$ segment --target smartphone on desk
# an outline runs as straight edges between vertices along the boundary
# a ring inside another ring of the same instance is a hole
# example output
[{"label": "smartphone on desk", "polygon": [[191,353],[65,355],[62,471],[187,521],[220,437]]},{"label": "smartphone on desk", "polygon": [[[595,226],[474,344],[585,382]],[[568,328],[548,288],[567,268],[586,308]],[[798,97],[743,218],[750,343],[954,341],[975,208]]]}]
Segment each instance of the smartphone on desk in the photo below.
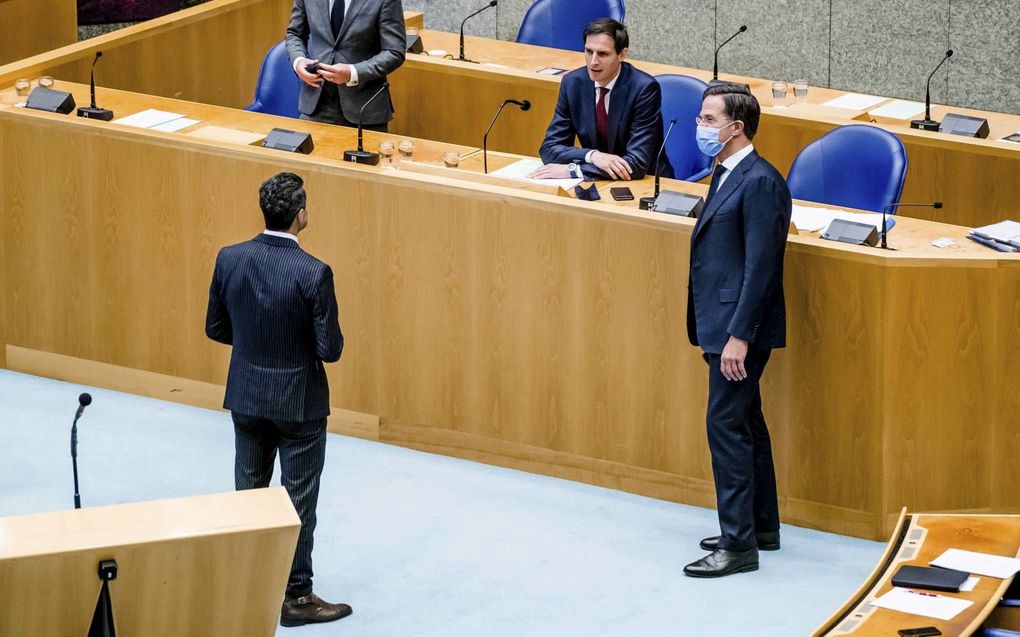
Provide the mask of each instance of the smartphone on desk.
[{"label": "smartphone on desk", "polygon": [[616,201],[630,201],[634,199],[634,195],[629,187],[611,187],[610,191],[612,198]]},{"label": "smartphone on desk", "polygon": [[905,629],[898,630],[898,634],[902,637],[932,637],[942,635],[942,632],[937,628],[933,626]]}]

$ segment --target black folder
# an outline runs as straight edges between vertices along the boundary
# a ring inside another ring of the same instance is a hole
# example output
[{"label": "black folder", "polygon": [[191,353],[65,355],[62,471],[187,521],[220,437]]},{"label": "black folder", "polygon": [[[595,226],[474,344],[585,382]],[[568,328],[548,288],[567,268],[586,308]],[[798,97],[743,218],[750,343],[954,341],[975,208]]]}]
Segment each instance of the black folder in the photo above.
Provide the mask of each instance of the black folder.
[{"label": "black folder", "polygon": [[969,578],[969,573],[955,570],[935,567],[922,567],[903,565],[892,578],[893,586],[951,592],[958,592],[961,585]]}]

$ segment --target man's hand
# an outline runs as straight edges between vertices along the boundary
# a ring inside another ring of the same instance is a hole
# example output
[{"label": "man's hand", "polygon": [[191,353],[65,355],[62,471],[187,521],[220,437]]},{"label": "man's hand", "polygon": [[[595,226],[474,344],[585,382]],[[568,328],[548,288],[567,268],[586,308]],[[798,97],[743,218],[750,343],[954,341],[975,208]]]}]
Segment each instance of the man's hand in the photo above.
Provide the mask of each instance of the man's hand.
[{"label": "man's hand", "polygon": [[599,151],[594,151],[591,156],[591,163],[616,180],[630,180],[633,171],[628,162],[621,157]]},{"label": "man's hand", "polygon": [[334,65],[320,64],[318,73],[324,80],[337,84],[346,84],[350,82],[351,76],[349,65],[341,63]]},{"label": "man's hand", "polygon": [[546,164],[529,174],[528,177],[534,179],[569,179],[571,176],[567,165],[563,164]]},{"label": "man's hand", "polygon": [[317,73],[308,73],[305,69],[306,66],[317,62],[317,60],[300,57],[295,64],[295,69],[296,73],[301,80],[307,84],[316,88],[321,87],[323,80]]},{"label": "man's hand", "polygon": [[731,335],[722,352],[720,366],[721,372],[726,379],[730,381],[741,381],[747,378],[747,373],[744,364],[748,350],[748,342]]}]

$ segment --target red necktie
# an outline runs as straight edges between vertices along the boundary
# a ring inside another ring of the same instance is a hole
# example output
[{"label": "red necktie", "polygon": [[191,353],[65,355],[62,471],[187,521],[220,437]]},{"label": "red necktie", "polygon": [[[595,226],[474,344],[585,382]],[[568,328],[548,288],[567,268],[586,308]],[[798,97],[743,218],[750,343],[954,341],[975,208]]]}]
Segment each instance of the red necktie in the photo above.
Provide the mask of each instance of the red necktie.
[{"label": "red necktie", "polygon": [[597,144],[598,150],[604,152],[609,152],[608,127],[608,117],[605,99],[609,91],[606,87],[597,87],[599,92],[596,108],[596,122]]}]

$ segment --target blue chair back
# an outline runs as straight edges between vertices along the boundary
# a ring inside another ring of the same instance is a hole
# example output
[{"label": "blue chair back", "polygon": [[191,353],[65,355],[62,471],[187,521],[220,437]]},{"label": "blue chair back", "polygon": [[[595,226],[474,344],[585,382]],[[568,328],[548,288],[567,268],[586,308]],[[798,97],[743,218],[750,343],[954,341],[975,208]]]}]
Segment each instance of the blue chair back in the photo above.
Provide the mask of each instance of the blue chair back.
[{"label": "blue chair back", "polygon": [[843,126],[835,129],[806,147],[799,153],[790,170],[787,180],[792,197],[837,206],[880,212],[887,206],[898,202],[902,193],[908,164],[905,148],[897,136],[879,128],[862,124]]},{"label": "blue chair back", "polygon": [[669,122],[675,119],[676,123],[668,140],[665,152],[673,169],[674,178],[689,181],[697,181],[712,173],[713,158],[703,154],[699,149],[696,140],[696,118],[700,113],[703,93],[707,87],[706,83],[696,78],[684,75],[667,74],[656,77],[662,92],[662,101],[661,110],[663,122],[663,135],[669,128]]},{"label": "blue chair back", "polygon": [[583,51],[584,45],[582,34],[586,26],[594,20],[607,17],[623,22],[625,15],[624,0],[536,0],[524,16],[516,42],[575,51]]},{"label": "blue chair back", "polygon": [[265,56],[258,79],[254,100],[245,110],[295,118],[299,118],[298,99],[302,82],[294,72],[283,40],[272,47]]}]

